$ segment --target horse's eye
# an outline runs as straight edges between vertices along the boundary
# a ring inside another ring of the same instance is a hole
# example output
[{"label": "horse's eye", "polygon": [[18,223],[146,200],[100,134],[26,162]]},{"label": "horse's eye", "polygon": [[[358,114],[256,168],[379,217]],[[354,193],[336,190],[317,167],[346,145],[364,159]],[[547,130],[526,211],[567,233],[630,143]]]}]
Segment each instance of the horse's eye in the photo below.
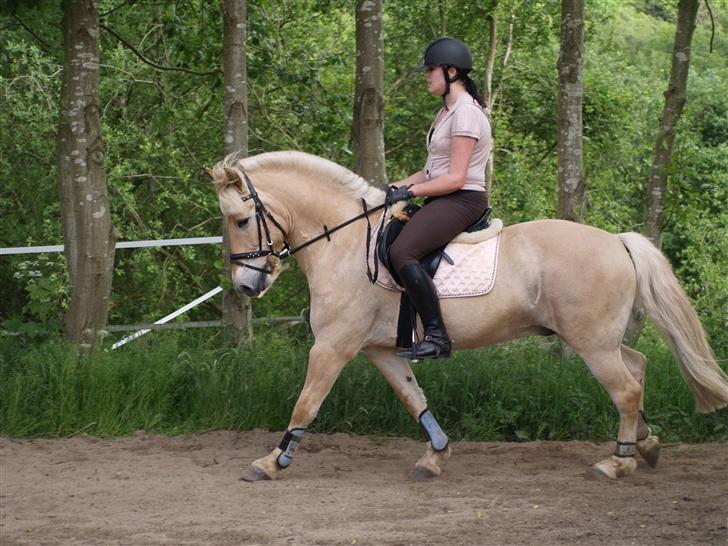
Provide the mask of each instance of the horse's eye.
[{"label": "horse's eye", "polygon": [[241,219],[237,221],[237,224],[238,228],[242,228],[241,229],[246,227],[249,221],[249,218],[244,218],[246,219]]}]

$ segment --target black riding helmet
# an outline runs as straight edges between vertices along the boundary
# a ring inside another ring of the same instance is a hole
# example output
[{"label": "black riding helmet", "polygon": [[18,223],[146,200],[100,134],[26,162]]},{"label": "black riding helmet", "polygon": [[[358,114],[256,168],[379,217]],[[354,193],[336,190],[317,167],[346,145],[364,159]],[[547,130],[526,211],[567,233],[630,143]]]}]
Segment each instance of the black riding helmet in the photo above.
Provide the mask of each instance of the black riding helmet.
[{"label": "black riding helmet", "polygon": [[464,73],[466,73],[472,69],[472,56],[470,50],[467,45],[459,40],[449,37],[442,37],[431,43],[426,49],[421,69],[439,65],[448,66],[454,66]]},{"label": "black riding helmet", "polygon": [[[436,40],[429,45],[425,51],[423,63],[420,69],[422,70],[436,66],[441,65],[446,85],[445,92],[443,96],[443,103],[446,109],[445,97],[450,93],[450,84],[459,79],[467,80],[467,74],[472,68],[472,56],[469,47],[459,40],[449,37],[443,37]],[[448,73],[448,67],[455,67],[457,71],[456,75],[451,78]]]}]

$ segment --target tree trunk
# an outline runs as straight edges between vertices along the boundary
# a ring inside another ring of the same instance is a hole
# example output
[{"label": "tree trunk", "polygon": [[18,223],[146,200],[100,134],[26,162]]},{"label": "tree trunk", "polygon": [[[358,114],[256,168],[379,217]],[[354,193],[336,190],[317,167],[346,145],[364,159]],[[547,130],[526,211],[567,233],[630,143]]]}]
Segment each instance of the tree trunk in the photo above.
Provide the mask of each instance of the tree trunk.
[{"label": "tree trunk", "polygon": [[[223,13],[224,22],[223,53],[224,87],[224,152],[226,156],[235,152],[241,158],[246,156],[248,151],[248,129],[246,51],[246,0],[224,0]],[[252,311],[249,297],[239,294],[234,288],[228,288],[223,293],[223,329],[226,342],[235,345],[252,338]],[[226,225],[223,225],[223,247],[226,278],[230,278],[231,268],[228,258],[230,251],[229,235]]]},{"label": "tree trunk", "polygon": [[64,66],[62,83],[57,156],[65,251],[71,286],[70,304],[66,317],[66,336],[71,341],[80,343],[83,350],[91,349],[95,341],[97,332],[105,326],[108,314],[112,281],[115,244],[108,200],[99,107],[99,24],[96,3],[82,0],[65,0],[62,24],[64,51]]},{"label": "tree trunk", "polygon": [[487,58],[484,91],[484,95],[483,97],[488,107],[492,107],[494,99],[494,94],[492,88],[492,82],[495,64],[497,43],[497,22],[495,16],[491,14],[486,17],[488,24],[488,53]]},{"label": "tree trunk", "polygon": [[[492,85],[498,43],[497,32],[498,26],[495,14],[491,14],[486,17],[488,24],[488,54],[486,64],[486,73],[484,83],[484,92],[483,97],[491,117],[491,122],[494,117],[494,107],[499,94],[502,88],[502,80],[508,65],[513,43],[513,29],[515,21],[515,8],[511,4],[511,10],[504,44],[505,48],[501,62],[501,83],[494,91]],[[495,146],[492,146],[486,168],[485,174],[487,194],[490,200],[494,176],[494,154]],[[492,4],[491,10],[495,10],[497,6],[497,1]],[[491,129],[493,133],[493,128],[491,123]]]},{"label": "tree trunk", "polygon": [[[654,151],[654,156],[646,191],[646,201],[643,228],[643,234],[659,248],[662,241],[662,227],[664,216],[663,196],[667,187],[668,170],[670,166],[676,126],[686,102],[686,92],[689,69],[692,37],[696,22],[699,0],[680,0],[676,32],[673,50],[671,74],[667,90],[664,94],[665,100]],[[624,338],[625,343],[632,345],[638,340],[646,319],[644,312],[638,305],[634,307]]]},{"label": "tree trunk", "polygon": [[446,0],[439,0],[438,5],[440,24],[440,36],[446,36],[447,32],[446,31],[446,8],[445,4]]},{"label": "tree trunk", "polygon": [[[495,103],[495,94],[492,89],[492,80],[494,71],[497,43],[497,22],[494,15],[487,15],[489,36],[488,53],[486,65],[485,88],[483,97],[489,112],[492,116],[494,101]],[[486,194],[490,201],[491,198],[492,183],[494,174],[494,155],[493,146],[491,146],[490,154],[486,167],[485,176]]]},{"label": "tree trunk", "polygon": [[557,113],[558,198],[557,217],[563,219],[579,222],[583,221],[585,205],[585,183],[582,172],[583,155],[582,138],[583,63],[584,45],[584,0],[562,0],[560,54],[558,63],[559,77],[559,87]]},{"label": "tree trunk", "polygon": [[383,127],[384,109],[383,89],[384,53],[381,0],[357,0],[356,9],[356,79],[352,137],[353,138],[356,172],[372,184],[378,186],[384,185],[387,181],[385,166],[384,131]]},{"label": "tree trunk", "polygon": [[700,0],[680,0],[678,17],[673,52],[671,74],[668,87],[664,95],[665,101],[654,151],[654,155],[647,187],[643,234],[658,246],[661,246],[662,225],[664,217],[663,196],[667,186],[668,169],[670,165],[676,125],[680,117],[686,101],[686,92],[691,50],[691,43]]}]

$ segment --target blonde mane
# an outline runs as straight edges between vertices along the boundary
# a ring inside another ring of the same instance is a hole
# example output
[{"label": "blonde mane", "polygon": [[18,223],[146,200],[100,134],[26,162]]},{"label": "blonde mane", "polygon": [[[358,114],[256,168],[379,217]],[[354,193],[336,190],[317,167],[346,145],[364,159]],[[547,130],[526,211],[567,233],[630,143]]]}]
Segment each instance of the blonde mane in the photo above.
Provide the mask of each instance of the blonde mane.
[{"label": "blonde mane", "polygon": [[[369,207],[381,204],[384,199],[384,192],[368,184],[366,180],[346,168],[326,159],[306,153],[297,151],[275,151],[240,159],[238,152],[228,156],[213,168],[213,173],[222,173],[226,167],[240,169],[252,176],[256,171],[279,170],[291,170],[308,176],[318,181],[338,187],[345,193],[357,198],[363,198]],[[216,189],[219,195],[225,188],[225,184],[222,178],[215,177]]]}]

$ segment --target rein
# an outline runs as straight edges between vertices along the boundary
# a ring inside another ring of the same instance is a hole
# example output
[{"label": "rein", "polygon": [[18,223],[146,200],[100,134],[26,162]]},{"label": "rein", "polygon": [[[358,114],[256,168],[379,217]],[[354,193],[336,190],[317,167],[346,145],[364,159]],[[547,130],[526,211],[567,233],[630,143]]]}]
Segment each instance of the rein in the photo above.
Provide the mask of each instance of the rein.
[{"label": "rein", "polygon": [[[369,215],[386,207],[385,203],[372,208],[368,208],[365,199],[361,199],[363,209],[362,213],[330,229],[325,225],[321,234],[295,247],[291,247],[286,239],[286,235],[282,227],[262,202],[250,179],[245,172],[242,172],[249,194],[241,197],[242,202],[252,199],[255,205],[255,213],[258,232],[259,249],[253,252],[233,253],[229,255],[230,262],[239,266],[255,270],[269,275],[273,272],[269,262],[264,268],[247,264],[239,260],[249,260],[266,256],[273,256],[281,261],[310,245],[322,239],[331,240],[331,234],[363,218],[367,218],[367,273],[370,280],[376,279],[377,274],[376,269],[373,275],[369,269],[369,249],[371,238],[371,225],[369,221]],[[273,224],[283,236],[283,247],[280,252],[275,251],[271,237],[271,231],[268,225],[266,218],[270,219]],[[267,250],[263,248],[262,233],[265,233]]]}]

